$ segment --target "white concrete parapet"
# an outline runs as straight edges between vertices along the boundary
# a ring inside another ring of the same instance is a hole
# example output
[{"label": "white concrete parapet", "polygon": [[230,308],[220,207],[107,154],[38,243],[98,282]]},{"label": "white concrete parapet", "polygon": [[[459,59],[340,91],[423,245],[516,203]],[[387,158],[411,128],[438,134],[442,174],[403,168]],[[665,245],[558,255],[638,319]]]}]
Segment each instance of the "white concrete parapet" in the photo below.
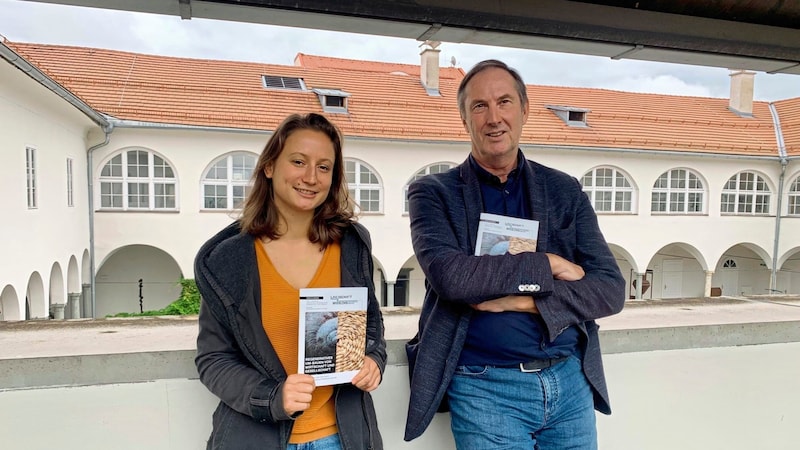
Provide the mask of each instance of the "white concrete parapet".
[{"label": "white concrete parapet", "polygon": [[[796,446],[795,431],[800,424],[800,392],[793,387],[800,373],[800,322],[781,322],[615,330],[601,332],[614,416],[597,416],[601,450],[713,449],[748,450],[784,450]],[[118,449],[185,450],[203,449],[210,429],[211,413],[218,400],[198,382],[191,350],[91,355],[0,359],[0,430],[4,448],[34,450],[56,448],[82,450]],[[408,396],[407,365],[401,340],[391,340],[388,345],[389,363],[381,386],[374,395],[386,449],[453,450],[448,415],[439,413],[424,436],[408,444],[402,440]],[[758,430],[748,434],[741,430]]]}]

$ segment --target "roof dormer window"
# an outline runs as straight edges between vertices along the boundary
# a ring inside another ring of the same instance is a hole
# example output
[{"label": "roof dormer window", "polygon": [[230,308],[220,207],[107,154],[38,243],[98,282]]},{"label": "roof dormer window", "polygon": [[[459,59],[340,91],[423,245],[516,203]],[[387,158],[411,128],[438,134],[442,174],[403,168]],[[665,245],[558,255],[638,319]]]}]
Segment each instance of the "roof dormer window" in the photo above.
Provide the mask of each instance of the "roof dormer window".
[{"label": "roof dormer window", "polygon": [[313,92],[317,94],[318,96],[324,112],[335,113],[347,113],[347,98],[351,95],[343,90],[329,89],[313,89]]},{"label": "roof dormer window", "polygon": [[569,112],[568,110],[568,121],[571,122],[581,122],[585,124],[586,120],[586,112],[582,111],[574,111],[570,110]]},{"label": "roof dormer window", "polygon": [[263,75],[262,80],[265,88],[292,90],[305,90],[305,86],[302,78],[268,75]]},{"label": "roof dormer window", "polygon": [[337,108],[346,109],[345,102],[345,97],[337,96],[324,96],[324,103],[323,108]]},{"label": "roof dormer window", "polygon": [[585,128],[588,127],[587,120],[587,113],[591,111],[588,109],[565,106],[545,105],[550,110],[566,124],[571,127],[581,127]]}]

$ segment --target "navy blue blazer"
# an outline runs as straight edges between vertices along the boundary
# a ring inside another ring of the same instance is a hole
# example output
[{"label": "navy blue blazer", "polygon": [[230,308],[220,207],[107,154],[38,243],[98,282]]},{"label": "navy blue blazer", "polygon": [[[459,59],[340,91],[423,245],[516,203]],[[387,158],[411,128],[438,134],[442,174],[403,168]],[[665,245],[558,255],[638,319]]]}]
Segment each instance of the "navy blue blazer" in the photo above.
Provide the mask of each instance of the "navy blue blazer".
[{"label": "navy blue blazer", "polygon": [[[447,172],[426,176],[413,183],[408,190],[410,225],[414,251],[426,278],[426,293],[420,317],[418,333],[406,346],[409,359],[410,385],[410,400],[404,440],[412,440],[423,433],[437,411],[447,411],[446,392],[464,344],[472,311],[469,305],[504,296],[524,294],[521,285],[539,284],[540,288],[533,296],[546,327],[544,331],[552,342],[568,326],[577,325],[586,339],[581,339],[584,372],[593,390],[596,410],[610,415],[610,409],[595,319],[619,313],[624,306],[624,278],[599,228],[595,212],[577,180],[570,175],[528,160],[522,166],[522,174],[526,179],[527,195],[534,220],[539,221],[537,252],[498,256],[473,256],[482,202],[479,182],[468,161]],[[581,266],[586,273],[580,281],[554,280],[546,253],[554,253]]]}]

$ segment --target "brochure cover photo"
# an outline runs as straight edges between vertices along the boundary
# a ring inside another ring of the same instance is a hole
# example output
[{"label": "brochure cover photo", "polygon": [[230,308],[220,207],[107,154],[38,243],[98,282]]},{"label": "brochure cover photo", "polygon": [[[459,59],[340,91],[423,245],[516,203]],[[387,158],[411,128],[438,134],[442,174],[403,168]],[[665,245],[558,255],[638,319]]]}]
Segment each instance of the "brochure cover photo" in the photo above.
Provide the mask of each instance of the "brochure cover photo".
[{"label": "brochure cover photo", "polygon": [[298,372],[313,375],[318,386],[348,383],[362,367],[366,343],[367,287],[349,287],[347,288],[308,288],[300,290],[300,313],[298,355]]},{"label": "brochure cover photo", "polygon": [[528,251],[532,252],[536,251],[538,236],[538,221],[485,213],[481,213],[475,248],[475,256],[488,255],[516,254]]}]

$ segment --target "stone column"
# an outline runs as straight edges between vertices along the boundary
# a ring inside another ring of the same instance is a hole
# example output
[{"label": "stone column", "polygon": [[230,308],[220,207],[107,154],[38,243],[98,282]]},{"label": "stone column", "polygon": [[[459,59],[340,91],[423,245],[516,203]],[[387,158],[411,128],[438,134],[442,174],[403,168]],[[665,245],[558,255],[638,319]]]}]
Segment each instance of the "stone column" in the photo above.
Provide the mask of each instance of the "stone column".
[{"label": "stone column", "polygon": [[386,303],[387,307],[391,307],[395,306],[394,293],[395,295],[395,282],[388,282],[387,280],[386,285],[387,285],[386,292]]},{"label": "stone column", "polygon": [[91,284],[82,284],[81,301],[82,299],[82,317],[87,318],[92,318],[93,314],[91,302]]},{"label": "stone column", "polygon": [[59,304],[54,304],[50,305],[50,312],[52,313],[54,321],[55,320],[63,320],[64,318],[64,314],[65,304]]},{"label": "stone column", "polygon": [[80,313],[81,307],[81,293],[68,293],[67,310],[65,314],[66,318],[71,319],[77,319],[81,317]]},{"label": "stone column", "polygon": [[712,279],[714,272],[715,271],[705,271],[705,280],[704,293],[704,297],[710,297],[711,295]]}]

